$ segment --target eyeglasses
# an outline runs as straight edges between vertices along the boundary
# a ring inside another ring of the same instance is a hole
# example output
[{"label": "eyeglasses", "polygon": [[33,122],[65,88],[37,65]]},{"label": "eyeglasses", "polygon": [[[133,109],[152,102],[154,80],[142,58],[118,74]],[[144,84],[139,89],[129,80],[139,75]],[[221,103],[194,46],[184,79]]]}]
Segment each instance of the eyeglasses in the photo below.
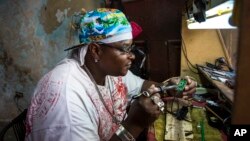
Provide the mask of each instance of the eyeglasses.
[{"label": "eyeglasses", "polygon": [[97,42],[97,44],[103,45],[107,47],[116,49],[120,51],[120,52],[127,53],[127,54],[132,53],[130,52],[134,49],[135,45],[127,46],[117,47],[101,42]]}]

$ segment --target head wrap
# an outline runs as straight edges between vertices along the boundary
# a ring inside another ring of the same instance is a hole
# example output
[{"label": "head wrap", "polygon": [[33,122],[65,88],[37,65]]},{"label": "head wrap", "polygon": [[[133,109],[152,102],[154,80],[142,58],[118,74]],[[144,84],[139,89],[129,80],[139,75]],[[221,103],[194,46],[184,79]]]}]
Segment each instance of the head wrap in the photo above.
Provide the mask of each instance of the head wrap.
[{"label": "head wrap", "polygon": [[[109,42],[115,42],[128,39],[132,39],[133,38],[128,35],[132,32],[131,26],[126,17],[120,10],[114,9],[101,8],[88,12],[81,18],[80,23],[80,32],[79,37],[80,43],[88,44],[92,42],[95,42],[104,40],[104,41],[109,39]],[[109,37],[110,39],[111,37],[112,41],[110,41]],[[124,37],[123,35],[125,35],[125,39]],[[112,40],[114,39],[116,40],[114,41]],[[114,37],[117,36],[119,37]]]},{"label": "head wrap", "polygon": [[[85,56],[87,51],[88,45],[92,42],[96,42],[111,43],[120,41],[125,40],[132,39],[132,30],[131,26],[126,17],[121,11],[117,9],[99,8],[94,10],[86,13],[80,18],[79,28],[80,28],[79,38],[81,45],[85,45],[80,50],[79,54],[80,64],[83,65],[85,61]],[[79,45],[66,49],[67,50],[79,47]]]},{"label": "head wrap", "polygon": [[130,23],[132,28],[132,33],[133,39],[136,38],[140,33],[141,35],[142,30],[141,26],[136,23],[137,22],[131,21]]}]

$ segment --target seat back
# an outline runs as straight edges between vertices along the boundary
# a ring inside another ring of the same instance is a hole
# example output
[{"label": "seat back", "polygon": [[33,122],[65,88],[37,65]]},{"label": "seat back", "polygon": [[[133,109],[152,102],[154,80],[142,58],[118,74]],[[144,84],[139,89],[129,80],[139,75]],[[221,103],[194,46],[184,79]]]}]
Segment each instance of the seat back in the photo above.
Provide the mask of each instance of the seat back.
[{"label": "seat back", "polygon": [[25,109],[22,113],[12,120],[9,124],[4,127],[0,133],[0,141],[4,141],[4,138],[6,134],[9,129],[13,128],[14,133],[17,141],[24,141],[26,128],[25,127],[25,122],[27,111],[27,109]]}]

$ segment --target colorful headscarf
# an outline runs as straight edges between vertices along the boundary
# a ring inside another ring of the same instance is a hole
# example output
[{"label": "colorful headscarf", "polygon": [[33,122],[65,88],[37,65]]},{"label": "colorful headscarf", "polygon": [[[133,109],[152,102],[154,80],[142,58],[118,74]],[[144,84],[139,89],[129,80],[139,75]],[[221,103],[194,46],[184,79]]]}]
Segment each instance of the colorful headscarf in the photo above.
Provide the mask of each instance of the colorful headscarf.
[{"label": "colorful headscarf", "polygon": [[[79,34],[80,43],[87,44],[91,43],[89,42],[94,42],[103,40],[114,37],[115,36],[121,36],[121,34],[131,34],[132,28],[131,30],[131,26],[126,17],[121,11],[116,9],[98,8],[98,9],[88,12],[81,18],[80,23],[80,36]],[[130,40],[133,37],[129,37]]]},{"label": "colorful headscarf", "polygon": [[75,28],[79,29],[80,28],[79,38],[81,44],[65,49],[64,51],[69,51],[67,50],[75,49],[80,47],[80,51],[78,55],[81,67],[85,62],[85,56],[87,52],[88,46],[89,43],[94,42],[112,43],[124,40],[132,39],[132,30],[131,26],[126,17],[120,10],[114,9],[100,8],[86,13],[80,18],[80,24],[77,24]]}]

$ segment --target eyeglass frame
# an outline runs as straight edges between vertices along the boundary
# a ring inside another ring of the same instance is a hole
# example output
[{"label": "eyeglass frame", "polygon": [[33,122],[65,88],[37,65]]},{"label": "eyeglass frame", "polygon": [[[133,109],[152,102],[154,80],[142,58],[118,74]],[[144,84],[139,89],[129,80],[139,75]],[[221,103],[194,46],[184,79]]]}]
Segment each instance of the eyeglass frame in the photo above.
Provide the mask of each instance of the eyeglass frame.
[{"label": "eyeglass frame", "polygon": [[127,53],[128,54],[133,53],[131,52],[134,48],[135,46],[133,43],[131,46],[127,47],[122,46],[121,48],[110,45],[102,42],[96,42],[97,44],[106,46],[107,47],[116,49],[123,53]]}]

